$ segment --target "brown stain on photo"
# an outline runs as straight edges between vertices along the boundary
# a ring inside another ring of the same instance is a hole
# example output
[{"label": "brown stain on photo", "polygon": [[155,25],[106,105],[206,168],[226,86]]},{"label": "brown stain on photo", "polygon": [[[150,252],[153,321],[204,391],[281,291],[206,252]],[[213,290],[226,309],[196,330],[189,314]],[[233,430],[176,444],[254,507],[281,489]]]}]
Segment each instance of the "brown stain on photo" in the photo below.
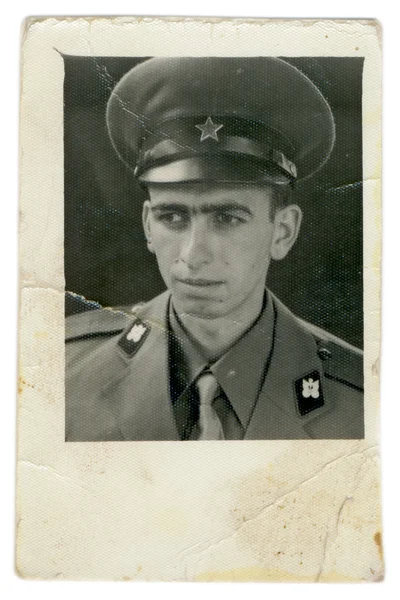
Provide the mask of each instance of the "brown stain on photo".
[{"label": "brown stain on photo", "polygon": [[23,391],[26,383],[24,379],[21,377],[19,377],[18,382],[18,394],[22,394]]},{"label": "brown stain on photo", "polygon": [[21,375],[18,380],[18,394],[22,394],[25,388],[35,388],[35,386],[26,381]]},{"label": "brown stain on photo", "polygon": [[[204,582],[262,582],[280,582],[303,583],[310,583],[315,581],[315,575],[301,575],[276,569],[270,569],[259,567],[245,567],[222,571],[208,571],[200,574],[195,577],[195,581]],[[327,573],[319,580],[328,583],[353,583],[359,580],[336,573]]]},{"label": "brown stain on photo", "polygon": [[[353,488],[338,490],[331,487],[331,481],[334,476],[340,477],[343,468],[340,458],[327,468],[323,464],[317,471],[318,481],[311,471],[307,478],[299,476],[297,462],[291,460],[289,455],[283,452],[275,464],[275,468],[260,468],[236,480],[231,486],[231,500],[233,505],[227,517],[227,523],[234,532],[236,546],[251,553],[258,565],[223,571],[206,570],[197,575],[196,580],[205,581],[268,581],[311,582],[315,581],[319,557],[325,550],[321,532],[325,531],[330,519],[338,519],[337,526],[356,531],[362,528],[364,516],[354,508],[352,496]],[[318,577],[319,582],[379,581],[383,580],[383,555],[381,531],[378,522],[368,535],[368,542],[374,562],[368,573],[356,572],[352,578],[352,573],[346,569],[333,569],[328,563]],[[363,457],[355,453],[354,466],[355,471],[362,463]],[[285,478],[275,477],[274,471],[280,474],[285,473]],[[353,505],[347,515],[348,503],[351,499]],[[298,567],[292,564],[291,557],[298,560]],[[296,541],[300,534],[302,539],[301,545]]]},{"label": "brown stain on photo", "polygon": [[[127,576],[122,576],[122,581],[127,582],[135,581],[138,578],[134,576],[129,576],[125,575]],[[142,566],[140,564],[137,568],[136,573],[137,576],[142,570]]]},{"label": "brown stain on photo", "polygon": [[382,539],[382,535],[380,531],[379,531],[375,533],[374,537],[374,541],[377,547],[379,554],[380,559],[382,562],[383,558],[383,550]]}]

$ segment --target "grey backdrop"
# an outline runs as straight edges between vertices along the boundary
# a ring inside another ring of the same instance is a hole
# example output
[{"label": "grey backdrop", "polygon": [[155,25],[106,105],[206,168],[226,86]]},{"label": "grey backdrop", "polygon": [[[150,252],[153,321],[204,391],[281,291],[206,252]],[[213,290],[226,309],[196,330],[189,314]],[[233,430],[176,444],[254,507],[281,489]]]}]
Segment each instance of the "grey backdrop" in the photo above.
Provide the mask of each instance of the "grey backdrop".
[{"label": "grey backdrop", "polygon": [[[108,139],[105,121],[105,107],[111,90],[124,73],[143,59],[64,56],[65,73],[64,88],[65,208],[65,266],[66,290],[105,306],[126,305],[151,298],[164,289],[154,257],[147,251],[141,225],[141,209],[144,193],[136,183],[131,172],[118,160]],[[363,58],[288,58],[284,59],[301,69],[319,88],[331,105],[337,127],[337,142],[331,158],[317,176],[299,186],[296,192],[297,200],[303,209],[304,219],[299,240],[286,260],[272,265],[268,278],[268,286],[297,315],[361,347],[363,342],[362,212],[362,132],[361,111]],[[94,306],[67,294],[66,313],[90,309]]]}]

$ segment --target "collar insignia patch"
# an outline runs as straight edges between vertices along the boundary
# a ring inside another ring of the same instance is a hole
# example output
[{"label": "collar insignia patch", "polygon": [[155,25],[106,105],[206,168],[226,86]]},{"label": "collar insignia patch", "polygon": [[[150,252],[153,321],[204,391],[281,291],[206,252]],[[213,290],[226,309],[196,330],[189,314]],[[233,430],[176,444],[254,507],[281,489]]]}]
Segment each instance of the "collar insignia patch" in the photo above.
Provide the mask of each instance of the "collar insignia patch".
[{"label": "collar insignia patch", "polygon": [[127,339],[128,341],[132,341],[136,343],[139,342],[142,337],[146,331],[146,327],[141,323],[137,324],[135,323],[127,335]]},{"label": "collar insignia patch", "polygon": [[134,324],[123,334],[118,343],[121,349],[131,358],[138,350],[141,346],[145,340],[150,330],[149,326],[136,318]]},{"label": "collar insignia patch", "polygon": [[297,408],[300,415],[303,416],[314,410],[323,406],[324,404],[324,399],[320,376],[319,372],[316,370],[305,375],[294,382],[294,385]]}]

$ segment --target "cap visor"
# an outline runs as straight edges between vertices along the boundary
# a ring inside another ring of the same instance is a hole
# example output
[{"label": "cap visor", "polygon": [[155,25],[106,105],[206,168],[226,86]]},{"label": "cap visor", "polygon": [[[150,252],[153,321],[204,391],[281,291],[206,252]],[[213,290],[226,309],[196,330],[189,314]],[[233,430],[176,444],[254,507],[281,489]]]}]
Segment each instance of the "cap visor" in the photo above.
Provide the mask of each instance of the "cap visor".
[{"label": "cap visor", "polygon": [[165,164],[152,166],[138,176],[139,180],[145,183],[174,183],[196,181],[205,181],[225,183],[240,182],[244,183],[253,182],[264,182],[286,183],[291,179],[285,174],[273,163],[267,163],[263,161],[258,161],[248,157],[240,156],[212,155],[214,156],[198,156],[186,158]]}]

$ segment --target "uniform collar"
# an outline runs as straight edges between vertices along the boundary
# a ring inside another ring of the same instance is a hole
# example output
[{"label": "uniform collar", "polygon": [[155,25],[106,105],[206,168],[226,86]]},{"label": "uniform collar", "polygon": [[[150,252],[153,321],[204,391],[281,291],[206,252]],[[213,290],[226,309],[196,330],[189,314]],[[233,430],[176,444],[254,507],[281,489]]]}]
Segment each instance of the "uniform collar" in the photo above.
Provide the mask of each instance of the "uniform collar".
[{"label": "uniform collar", "polygon": [[284,305],[271,293],[268,293],[275,312],[275,324],[274,339],[270,362],[266,371],[266,376],[260,393],[260,397],[246,432],[245,439],[306,439],[311,437],[308,426],[313,420],[332,410],[332,400],[329,395],[325,395],[323,404],[311,409],[307,414],[301,414],[299,410],[299,393],[296,389],[296,383],[309,378],[311,374],[319,381],[322,391],[324,387],[322,363],[318,355],[318,348],[314,337]]},{"label": "uniform collar", "polygon": [[[321,381],[324,375],[314,338],[297,319],[268,291],[265,309],[256,324],[262,339],[262,350],[269,348],[269,358],[267,352],[259,352],[263,356],[261,389],[258,400],[242,408],[241,398],[229,386],[229,377],[224,378],[219,369],[228,359],[240,356],[234,387],[243,391],[244,387],[240,383],[242,376],[247,381],[252,378],[242,370],[242,361],[246,361],[247,368],[254,368],[250,360],[262,360],[252,351],[253,343],[241,354],[238,350],[253,328],[219,361],[217,378],[221,378],[221,385],[228,396],[239,418],[245,422],[250,417],[245,433],[245,439],[302,439],[310,437],[307,431],[309,422],[332,409],[332,400],[326,395],[324,406],[303,416],[298,413],[294,382],[312,372],[319,369]],[[114,414],[123,436],[126,440],[180,440],[172,405],[168,392],[169,376],[168,329],[168,308],[170,293],[166,292],[138,310],[136,314],[149,329],[149,333],[145,341],[134,355],[130,356],[119,343],[132,329],[132,323],[118,340],[110,339],[106,350],[102,350],[105,360],[99,360],[99,353],[95,354],[92,369],[96,371],[101,390],[101,401],[106,403]]]},{"label": "uniform collar", "polygon": [[181,325],[173,309],[171,301],[169,310],[170,324],[175,339],[178,343],[182,354],[181,366],[181,392],[185,391],[194,381],[205,367],[209,366],[232,406],[244,430],[247,428],[265,376],[273,341],[274,321],[274,312],[271,300],[267,292],[262,311],[256,321],[226,353],[210,366],[199,349]]},{"label": "uniform collar", "polygon": [[[166,325],[169,292],[165,292],[137,310],[133,321],[118,340],[109,340],[115,350],[110,357],[107,353],[107,362],[102,362],[98,377],[105,382],[101,392],[102,399],[114,414],[115,418],[123,437],[127,440],[178,440],[179,437],[168,392],[168,338]],[[120,343],[125,339],[138,319],[148,329],[148,334],[143,344],[137,344],[138,350],[132,355],[126,352],[126,345]]]}]

